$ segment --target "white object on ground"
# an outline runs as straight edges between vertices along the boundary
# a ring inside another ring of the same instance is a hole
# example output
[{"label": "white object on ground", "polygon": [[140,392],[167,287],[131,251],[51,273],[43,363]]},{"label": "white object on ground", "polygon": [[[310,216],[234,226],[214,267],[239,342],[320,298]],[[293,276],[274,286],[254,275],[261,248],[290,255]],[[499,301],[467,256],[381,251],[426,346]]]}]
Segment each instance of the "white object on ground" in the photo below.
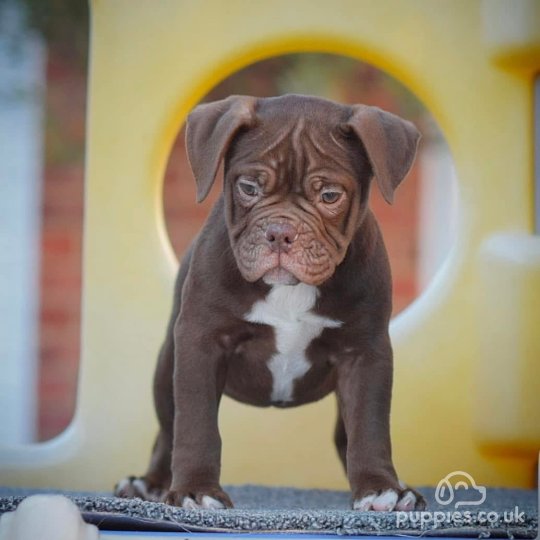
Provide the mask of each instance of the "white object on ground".
[{"label": "white object on ground", "polygon": [[23,500],[15,511],[3,514],[0,520],[0,540],[98,540],[100,535],[96,526],[85,523],[76,505],[66,497],[59,495],[34,495]]}]

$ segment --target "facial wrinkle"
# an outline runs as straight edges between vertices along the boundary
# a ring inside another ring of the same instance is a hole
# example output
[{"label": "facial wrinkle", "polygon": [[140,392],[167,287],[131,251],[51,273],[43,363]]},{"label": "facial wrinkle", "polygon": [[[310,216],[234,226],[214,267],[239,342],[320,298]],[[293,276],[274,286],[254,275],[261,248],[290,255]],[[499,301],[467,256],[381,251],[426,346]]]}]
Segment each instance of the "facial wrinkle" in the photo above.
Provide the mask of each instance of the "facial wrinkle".
[{"label": "facial wrinkle", "polygon": [[[266,158],[270,154],[287,139],[293,130],[294,130],[295,126],[285,126],[278,134],[277,138],[270,143],[261,153],[261,157]],[[266,137],[267,134],[261,133],[261,137]]]},{"label": "facial wrinkle", "polygon": [[292,133],[291,142],[294,152],[290,154],[293,161],[290,165],[289,171],[290,171],[301,185],[305,173],[306,157],[307,153],[303,144],[303,140],[305,124],[305,119],[300,118],[294,128]]},{"label": "facial wrinkle", "polygon": [[335,136],[333,131],[330,131],[330,136],[332,140],[342,151],[346,152],[347,150],[340,140],[338,140]]},{"label": "facial wrinkle", "polygon": [[[346,170],[343,164],[343,160],[345,159],[344,150],[342,146],[338,145],[338,148],[342,150],[337,157],[331,152],[325,151],[324,145],[320,143],[314,133],[308,132],[304,138],[304,143],[310,144],[314,152],[307,152],[307,154],[310,159],[309,168],[317,168],[321,160],[322,161],[327,163],[329,162],[336,166],[341,170]],[[335,140],[332,136],[332,141],[336,141]],[[318,160],[315,156],[319,158]]]}]

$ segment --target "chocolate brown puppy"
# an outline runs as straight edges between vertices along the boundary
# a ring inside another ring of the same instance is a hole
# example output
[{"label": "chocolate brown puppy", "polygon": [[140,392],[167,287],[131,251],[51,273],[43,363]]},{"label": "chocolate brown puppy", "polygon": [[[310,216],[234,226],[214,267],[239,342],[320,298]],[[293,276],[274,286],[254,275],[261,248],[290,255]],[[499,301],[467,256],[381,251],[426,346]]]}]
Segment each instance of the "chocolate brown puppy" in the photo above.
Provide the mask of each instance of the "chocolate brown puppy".
[{"label": "chocolate brown puppy", "polygon": [[222,394],[254,406],[292,407],[319,400],[334,391],[339,411],[334,440],[352,489],[352,507],[361,510],[411,510],[425,507],[422,496],[399,482],[392,461],[389,424],[392,384],[392,350],[388,332],[392,306],[390,270],[383,239],[367,201],[374,180],[388,203],[412,165],[420,134],[411,123],[378,108],[362,105],[348,106],[313,97],[290,95],[274,98],[238,96],[198,106],[188,117],[186,141],[189,160],[197,185],[198,201],[205,199],[215,180],[220,164],[224,163],[224,190],[207,221],[182,262],[176,282],[172,314],[158,360],[154,383],[155,404],[160,426],[147,474],[122,480],[115,488],[117,496],[137,496],[188,508],[229,508],[233,504],[220,485],[221,440],[218,428],[218,408]]}]

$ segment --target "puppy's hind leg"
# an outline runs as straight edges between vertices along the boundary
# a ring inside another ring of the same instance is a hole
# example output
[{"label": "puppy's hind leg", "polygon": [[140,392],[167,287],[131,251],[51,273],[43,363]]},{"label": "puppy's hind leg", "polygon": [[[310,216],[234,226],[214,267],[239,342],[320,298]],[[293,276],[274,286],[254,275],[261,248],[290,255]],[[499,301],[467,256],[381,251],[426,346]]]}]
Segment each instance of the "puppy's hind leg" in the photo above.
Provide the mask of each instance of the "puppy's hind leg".
[{"label": "puppy's hind leg", "polygon": [[172,439],[161,429],[156,439],[153,449],[149,467],[145,475],[140,477],[132,476],[126,477],[116,484],[114,491],[115,496],[123,498],[138,498],[151,501],[162,501],[169,488],[171,480],[171,471],[170,471]]},{"label": "puppy's hind leg", "polygon": [[346,456],[347,450],[347,436],[343,419],[341,411],[338,404],[337,416],[336,423],[334,433],[334,443],[340,460],[343,466],[345,473],[347,472]]},{"label": "puppy's hind leg", "polygon": [[160,427],[152,452],[150,463],[146,474],[140,477],[132,476],[123,479],[115,486],[114,491],[115,496],[126,498],[132,498],[136,497],[146,500],[161,501],[169,489],[171,482],[171,459],[173,435],[174,408],[173,391],[174,349],[173,328],[181,307],[181,291],[187,272],[191,256],[190,248],[183,262],[177,277],[175,288],[173,307],[165,339],[160,351],[154,377],[153,391],[155,407]]},{"label": "puppy's hind leg", "polygon": [[172,325],[170,325],[165,341],[160,351],[154,379],[154,401],[159,422],[160,429],[153,447],[150,463],[146,474],[140,477],[132,476],[123,479],[115,487],[114,492],[115,496],[126,498],[138,497],[144,500],[161,501],[169,489],[171,481],[171,460],[174,411],[172,376],[173,378],[174,346],[172,331]]}]

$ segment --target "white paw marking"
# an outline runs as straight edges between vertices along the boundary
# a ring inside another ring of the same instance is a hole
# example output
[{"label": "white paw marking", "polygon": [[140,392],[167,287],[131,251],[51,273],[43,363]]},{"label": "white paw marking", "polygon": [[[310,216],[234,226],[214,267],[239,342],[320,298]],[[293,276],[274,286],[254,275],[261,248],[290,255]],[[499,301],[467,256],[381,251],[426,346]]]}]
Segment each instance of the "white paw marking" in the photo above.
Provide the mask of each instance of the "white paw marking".
[{"label": "white paw marking", "polygon": [[130,479],[127,477],[122,479],[117,483],[117,484],[115,488],[115,493],[117,493],[129,486],[131,483]]},{"label": "white paw marking", "polygon": [[200,509],[211,509],[216,510],[225,508],[224,504],[210,496],[204,495],[202,498],[200,506],[193,498],[185,496],[182,502],[182,508],[191,510]]},{"label": "white paw marking", "polygon": [[413,509],[416,503],[416,498],[412,492],[408,491],[398,504],[398,493],[391,489],[389,489],[378,495],[372,494],[366,496],[359,500],[354,501],[353,506],[353,510],[367,511],[371,510],[376,511],[391,511],[395,509],[400,510],[408,510]]},{"label": "white paw marking", "polygon": [[398,494],[394,490],[390,489],[376,497],[372,504],[373,510],[378,511],[392,511],[395,507],[398,500]]},{"label": "white paw marking", "polygon": [[148,487],[144,479],[140,478],[126,477],[119,481],[114,490],[114,494],[116,495],[141,498],[145,500],[158,500],[154,497],[151,497],[148,491]]},{"label": "white paw marking", "polygon": [[199,507],[195,501],[192,498],[188,497],[184,497],[183,501],[182,502],[182,508],[188,509],[190,510],[199,509]]},{"label": "white paw marking", "polygon": [[415,494],[411,491],[407,491],[403,497],[399,501],[396,506],[396,510],[405,511],[409,511],[414,509],[416,505],[417,500]]},{"label": "white paw marking", "polygon": [[306,350],[312,340],[320,335],[325,328],[336,328],[342,325],[342,322],[317,315],[311,312],[319,293],[317,287],[302,283],[293,286],[283,285],[274,286],[263,301],[256,302],[244,318],[250,322],[273,326],[275,330],[277,352],[270,360],[268,365],[273,377],[272,401],[291,401],[293,397],[293,384],[296,379],[303,376],[311,366],[305,355]]},{"label": "white paw marking", "polygon": [[145,483],[141,479],[137,479],[133,477],[125,477],[117,483],[114,490],[114,494],[123,494],[123,496],[134,497],[138,496],[143,497],[147,491]]},{"label": "white paw marking", "polygon": [[359,500],[355,500],[353,504],[353,510],[367,511],[371,509],[371,505],[374,500],[375,500],[376,496],[377,495],[371,494],[373,495],[368,495]]},{"label": "white paw marking", "polygon": [[210,496],[204,495],[202,498],[202,505],[201,503],[202,508],[215,509],[223,509],[225,508],[224,504]]},{"label": "white paw marking", "polygon": [[147,486],[145,481],[139,478],[136,478],[132,483],[133,487],[135,488],[137,492],[141,494],[143,498],[147,498],[148,497],[148,493]]}]

